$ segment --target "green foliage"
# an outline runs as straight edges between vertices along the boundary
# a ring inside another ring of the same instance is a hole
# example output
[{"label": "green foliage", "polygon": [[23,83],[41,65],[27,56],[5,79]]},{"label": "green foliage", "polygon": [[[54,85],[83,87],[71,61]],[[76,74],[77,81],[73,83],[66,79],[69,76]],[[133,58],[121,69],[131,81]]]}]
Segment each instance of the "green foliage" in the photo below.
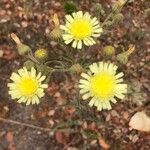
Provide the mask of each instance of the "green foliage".
[{"label": "green foliage", "polygon": [[[14,40],[17,45],[18,53],[21,55],[29,54],[27,56],[29,60],[24,63],[24,67],[25,66],[30,69],[33,65],[36,69],[38,71],[45,75],[47,78],[47,82],[49,82],[54,72],[70,72],[75,74],[78,75],[85,71],[86,68],[90,62],[89,61],[88,63],[86,58],[90,55],[89,51],[91,52],[92,51],[94,46],[92,47],[91,45],[94,45],[96,41],[94,40],[95,41],[89,40],[92,38],[86,38],[85,41],[81,41],[81,43],[85,43],[85,45],[90,45],[89,49],[88,51],[87,47],[81,47],[83,51],[78,51],[73,49],[70,47],[72,40],[72,36],[66,34],[62,32],[64,28],[65,29],[68,30],[65,25],[60,27],[59,15],[55,14],[52,20],[54,24],[54,27],[50,34],[51,39],[55,40],[58,42],[58,46],[53,45],[54,51],[55,52],[51,55],[53,56],[49,58],[48,52],[44,49],[39,49],[37,50],[32,54],[31,48],[27,45],[21,43],[20,39],[15,34],[11,34],[12,39]],[[90,27],[93,21],[93,28],[98,28],[95,32],[93,31],[97,37],[101,35],[95,33],[101,33],[100,30],[102,31],[107,30],[107,26],[115,25],[123,19],[123,15],[119,12],[121,12],[122,5],[119,5],[105,18],[103,22],[99,22],[99,20],[95,17],[91,18],[91,22]],[[115,54],[115,49],[112,45],[107,45],[102,49],[102,53],[104,58],[112,58]],[[95,15],[100,19],[101,15],[104,19],[106,13],[105,12],[101,4],[97,3],[97,4],[93,6],[92,10]],[[64,3],[64,8],[67,14],[71,14],[71,13],[76,11],[76,9],[75,5],[72,1],[68,1]],[[122,64],[126,64],[128,60],[128,56],[131,54],[127,52],[123,52],[123,53],[117,55],[117,60]],[[88,108],[83,108],[81,109],[82,106],[78,102],[76,107],[76,105],[73,105],[80,110],[79,112],[79,116],[83,116],[80,114],[84,113],[83,110],[87,109]],[[82,21],[75,29],[80,33],[82,31],[77,29],[80,29],[80,25],[82,25]],[[74,43],[74,45],[79,45],[78,39],[75,39],[77,42]],[[69,42],[65,42],[62,40],[66,39],[64,38],[69,39]],[[87,15],[87,19],[91,17],[91,15],[85,14]],[[67,19],[72,17],[68,15],[68,18],[66,16]],[[95,117],[88,118],[89,120],[94,118]],[[77,46],[73,46],[74,49]],[[52,55],[56,53],[56,56]],[[58,53],[61,51],[63,53]],[[83,27],[81,29],[85,27],[83,25]],[[92,134],[89,136],[93,136]]]},{"label": "green foliage", "polygon": [[76,11],[76,7],[73,1],[68,1],[64,3],[64,9],[67,14],[71,14]]},{"label": "green foliage", "polygon": [[98,139],[99,137],[98,133],[92,132],[94,131],[87,130],[86,131],[82,131],[82,136],[87,139]]},{"label": "green foliage", "polygon": [[114,15],[112,19],[112,21],[113,25],[115,25],[122,21],[124,17],[123,17],[122,13],[117,13],[119,14]]},{"label": "green foliage", "polygon": [[100,17],[105,15],[105,12],[101,4],[100,3],[96,3],[92,8],[92,11],[97,18],[101,18]]},{"label": "green foliage", "polygon": [[142,106],[146,101],[146,96],[147,98],[146,93],[142,92],[141,93],[142,83],[138,82],[140,81],[134,80],[129,84],[128,89],[128,93],[129,95],[127,100],[131,102],[131,104],[134,104],[138,106]]},{"label": "green foliage", "polygon": [[32,67],[35,67],[34,61],[33,63],[31,60],[26,60],[28,61],[24,62],[24,66],[29,70],[31,70]]},{"label": "green foliage", "polygon": [[109,14],[102,24],[102,26],[105,26],[106,28],[111,27],[114,25],[118,24],[119,22],[123,20],[123,16],[121,12],[121,11],[123,7],[126,3],[127,1],[122,0],[118,0],[115,4],[114,2],[114,5],[113,5],[111,13]]},{"label": "green foliage", "polygon": [[138,41],[143,40],[143,39],[145,36],[145,32],[143,31],[139,28],[137,28],[137,29],[131,32],[129,32],[126,34],[126,38],[131,42],[135,42]]}]

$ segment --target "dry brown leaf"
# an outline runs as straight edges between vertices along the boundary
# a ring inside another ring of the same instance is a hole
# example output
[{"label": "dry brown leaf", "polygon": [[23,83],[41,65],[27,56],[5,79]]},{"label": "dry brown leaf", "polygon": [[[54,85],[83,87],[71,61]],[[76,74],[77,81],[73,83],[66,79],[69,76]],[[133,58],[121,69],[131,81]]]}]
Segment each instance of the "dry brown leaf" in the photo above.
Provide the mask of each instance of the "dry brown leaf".
[{"label": "dry brown leaf", "polygon": [[89,130],[94,131],[96,132],[97,130],[97,126],[95,122],[92,122],[88,127]]},{"label": "dry brown leaf", "polygon": [[129,125],[131,128],[141,131],[150,132],[150,117],[149,117],[144,113],[146,112],[141,111],[143,112],[138,112],[134,114],[130,120]]},{"label": "dry brown leaf", "polygon": [[129,57],[135,50],[135,45],[129,45],[129,47],[127,51],[126,52],[126,53]]},{"label": "dry brown leaf", "polygon": [[4,51],[0,49],[0,58],[3,57],[4,53]]},{"label": "dry brown leaf", "polygon": [[13,39],[16,44],[20,44],[21,42],[17,35],[13,33],[10,34],[10,35],[12,39]]},{"label": "dry brown leaf", "polygon": [[14,138],[13,140],[13,133],[11,132],[7,132],[6,136],[5,137],[8,142],[13,142]]},{"label": "dry brown leaf", "polygon": [[64,136],[62,132],[58,131],[55,133],[55,139],[56,139],[58,143],[64,144]]},{"label": "dry brown leaf", "polygon": [[74,113],[76,109],[72,106],[67,106],[69,107],[65,107],[64,111],[65,115],[67,115],[72,116]]},{"label": "dry brown leaf", "polygon": [[55,132],[55,138],[57,142],[64,145],[64,146],[68,146],[66,145],[70,140],[69,130],[68,129],[64,129],[64,131],[59,131],[59,130]]},{"label": "dry brown leaf", "polygon": [[53,19],[53,21],[55,25],[55,27],[59,26],[59,22],[58,15],[56,14],[54,14]]},{"label": "dry brown leaf", "polygon": [[7,132],[5,138],[8,143],[8,150],[16,150],[15,143],[14,144],[14,139],[13,132]]},{"label": "dry brown leaf", "polygon": [[54,116],[55,112],[55,110],[51,110],[48,112],[48,116]]},{"label": "dry brown leaf", "polygon": [[110,144],[109,146],[103,138],[100,138],[98,141],[100,146],[105,149],[109,149],[110,148]]},{"label": "dry brown leaf", "polygon": [[7,60],[11,60],[15,59],[17,55],[15,51],[9,50],[4,50],[4,53],[3,58]]},{"label": "dry brown leaf", "polygon": [[82,125],[83,130],[84,129],[87,129],[88,127],[88,125],[86,121],[84,121]]}]

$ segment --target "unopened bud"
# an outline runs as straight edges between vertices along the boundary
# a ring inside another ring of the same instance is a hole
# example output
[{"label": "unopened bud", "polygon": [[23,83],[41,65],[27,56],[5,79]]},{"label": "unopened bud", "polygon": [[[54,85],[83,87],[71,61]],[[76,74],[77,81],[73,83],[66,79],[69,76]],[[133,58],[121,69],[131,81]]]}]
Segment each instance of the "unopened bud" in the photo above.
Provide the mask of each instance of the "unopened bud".
[{"label": "unopened bud", "polygon": [[20,43],[21,44],[17,44],[17,48],[19,55],[24,55],[28,54],[31,50],[31,48],[27,45]]},{"label": "unopened bud", "polygon": [[122,64],[126,64],[128,61],[128,55],[125,54],[127,53],[122,53],[117,55],[117,60]]},{"label": "unopened bud", "polygon": [[102,51],[104,56],[108,57],[112,57],[115,53],[115,48],[113,46],[109,45],[107,46],[105,46]]},{"label": "unopened bud", "polygon": [[119,13],[114,16],[113,17],[113,24],[116,24],[123,20],[124,16],[120,13]]},{"label": "unopened bud", "polygon": [[48,53],[46,49],[37,49],[34,54],[34,56],[37,60],[41,61],[45,61],[47,59],[48,55]]},{"label": "unopened bud", "polygon": [[73,73],[79,74],[83,72],[83,70],[84,70],[80,64],[75,64],[71,66],[69,70]]}]

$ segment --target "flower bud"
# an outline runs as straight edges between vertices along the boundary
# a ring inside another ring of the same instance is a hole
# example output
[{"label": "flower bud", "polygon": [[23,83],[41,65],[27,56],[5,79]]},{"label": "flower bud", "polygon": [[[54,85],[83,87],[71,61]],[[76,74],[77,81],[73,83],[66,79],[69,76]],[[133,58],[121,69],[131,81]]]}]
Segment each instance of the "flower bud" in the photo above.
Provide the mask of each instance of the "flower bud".
[{"label": "flower bud", "polygon": [[121,21],[123,20],[124,16],[120,13],[119,13],[114,16],[113,17],[113,24],[117,24]]},{"label": "flower bud", "polygon": [[107,46],[105,46],[102,51],[104,56],[108,57],[112,57],[115,53],[115,48],[113,46],[109,45]]},{"label": "flower bud", "polygon": [[126,64],[128,61],[128,55],[125,54],[127,53],[122,53],[117,55],[117,60],[122,64]]},{"label": "flower bud", "polygon": [[28,54],[31,50],[31,48],[29,46],[22,43],[18,43],[20,44],[17,44],[17,48],[19,55],[24,55]]},{"label": "flower bud", "polygon": [[18,38],[16,34],[13,33],[10,35],[11,37],[17,45],[17,48],[19,55],[24,55],[28,54],[31,50],[31,48],[29,46],[22,43],[21,42],[19,38]]},{"label": "flower bud", "polygon": [[73,73],[79,74],[83,72],[83,70],[84,70],[80,64],[75,64],[71,66],[69,70]]},{"label": "flower bud", "polygon": [[34,56],[37,60],[41,61],[45,61],[47,59],[48,55],[48,54],[47,50],[43,49],[37,49],[34,54]]}]

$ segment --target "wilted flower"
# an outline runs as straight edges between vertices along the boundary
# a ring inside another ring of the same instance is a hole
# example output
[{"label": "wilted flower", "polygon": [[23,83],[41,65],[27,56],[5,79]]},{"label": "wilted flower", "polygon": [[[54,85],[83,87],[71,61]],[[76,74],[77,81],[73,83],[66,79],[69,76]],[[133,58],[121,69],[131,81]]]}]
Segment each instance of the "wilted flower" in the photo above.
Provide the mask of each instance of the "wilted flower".
[{"label": "wilted flower", "polygon": [[62,38],[62,31],[59,26],[57,27],[56,27],[51,31],[50,36],[51,39],[58,40]]},{"label": "wilted flower", "polygon": [[53,18],[54,28],[50,33],[50,38],[56,40],[60,40],[62,37],[62,30],[60,29],[60,25],[58,15],[56,14],[54,14]]},{"label": "wilted flower", "polygon": [[24,55],[28,54],[31,50],[31,48],[27,45],[23,44],[17,36],[17,35],[13,33],[12,32],[11,37],[15,42],[17,44],[17,48],[19,55]]},{"label": "wilted flower", "polygon": [[117,60],[122,64],[126,64],[128,61],[129,56],[135,51],[135,46],[134,45],[130,45],[128,50],[124,52],[117,55]]}]

